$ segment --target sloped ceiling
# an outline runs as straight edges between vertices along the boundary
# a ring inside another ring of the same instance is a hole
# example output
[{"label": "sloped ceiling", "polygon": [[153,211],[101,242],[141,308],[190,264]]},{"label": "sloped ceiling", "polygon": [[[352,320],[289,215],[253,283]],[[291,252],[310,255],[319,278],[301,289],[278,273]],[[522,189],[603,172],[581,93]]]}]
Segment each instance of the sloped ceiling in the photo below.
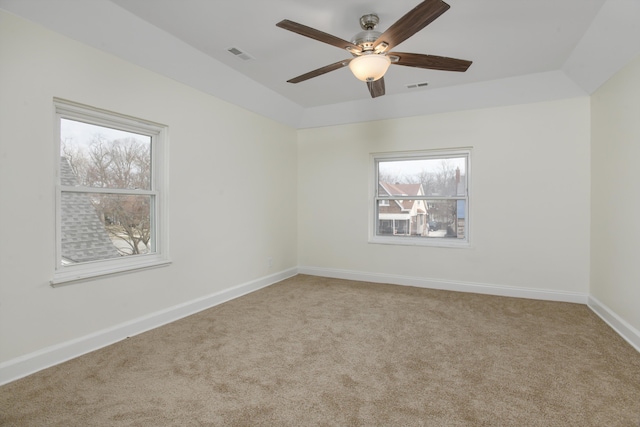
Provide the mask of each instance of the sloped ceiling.
[{"label": "sloped ceiling", "polygon": [[[296,128],[312,127],[589,95],[618,70],[640,53],[640,0],[446,0],[452,7],[427,27],[400,45],[395,51],[433,54],[471,60],[473,64],[465,74],[392,66],[385,76],[386,96],[371,99],[365,84],[355,79],[347,67],[298,84],[289,84],[286,80],[306,72],[349,57],[348,52],[276,27],[276,23],[286,18],[349,40],[360,30],[358,20],[365,13],[377,13],[381,19],[378,30],[383,31],[420,2],[415,0],[382,1],[378,0],[327,0],[320,2],[305,0],[245,0],[223,1],[199,0],[0,0],[0,8],[255,112]],[[227,51],[232,47],[245,51],[252,59],[242,60]],[[407,84],[429,82],[425,88],[408,89]]]}]

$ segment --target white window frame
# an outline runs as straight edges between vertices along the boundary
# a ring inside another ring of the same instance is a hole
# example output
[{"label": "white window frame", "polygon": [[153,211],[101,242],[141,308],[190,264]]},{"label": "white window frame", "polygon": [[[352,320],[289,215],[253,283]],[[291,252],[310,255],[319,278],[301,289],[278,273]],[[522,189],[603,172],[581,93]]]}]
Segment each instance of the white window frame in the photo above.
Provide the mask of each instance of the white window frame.
[{"label": "white window frame", "polygon": [[[55,211],[56,236],[55,243],[55,266],[53,277],[50,282],[52,286],[91,279],[102,276],[162,266],[170,264],[168,241],[168,128],[164,125],[57,98],[53,99],[54,108],[55,176],[55,192],[56,196]],[[62,217],[61,200],[63,192],[94,193],[118,193],[119,190],[82,187],[61,186],[60,159],[61,119],[67,119],[131,132],[151,137],[151,177],[149,190],[126,190],[121,192],[128,194],[151,196],[151,231],[155,244],[155,251],[148,254],[141,254],[68,265],[62,265]]]},{"label": "white window frame", "polygon": [[[450,247],[467,248],[471,246],[471,206],[470,202],[471,186],[471,146],[461,148],[397,152],[370,153],[370,174],[368,242],[376,244],[441,247]],[[377,210],[379,202],[385,200],[402,200],[414,200],[457,200],[465,200],[465,238],[425,238],[421,237],[378,235],[377,230],[378,225]],[[429,159],[445,159],[451,157],[466,157],[466,170],[464,178],[466,182],[466,194],[452,197],[436,196],[426,196],[422,197],[410,196],[378,196],[378,187],[379,179],[378,175],[379,163],[385,161],[395,161]]]}]

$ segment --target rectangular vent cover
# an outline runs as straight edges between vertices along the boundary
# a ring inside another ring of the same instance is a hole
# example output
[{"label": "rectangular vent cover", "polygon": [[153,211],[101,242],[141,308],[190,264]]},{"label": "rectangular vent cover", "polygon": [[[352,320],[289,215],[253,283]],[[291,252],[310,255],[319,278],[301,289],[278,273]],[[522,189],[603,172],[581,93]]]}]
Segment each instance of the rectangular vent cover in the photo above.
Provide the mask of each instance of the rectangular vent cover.
[{"label": "rectangular vent cover", "polygon": [[410,89],[425,87],[428,85],[428,82],[420,82],[422,83],[409,84],[405,86]]},{"label": "rectangular vent cover", "polygon": [[251,55],[235,47],[231,47],[226,50],[231,53],[237,57],[243,60],[248,60],[255,59]]}]

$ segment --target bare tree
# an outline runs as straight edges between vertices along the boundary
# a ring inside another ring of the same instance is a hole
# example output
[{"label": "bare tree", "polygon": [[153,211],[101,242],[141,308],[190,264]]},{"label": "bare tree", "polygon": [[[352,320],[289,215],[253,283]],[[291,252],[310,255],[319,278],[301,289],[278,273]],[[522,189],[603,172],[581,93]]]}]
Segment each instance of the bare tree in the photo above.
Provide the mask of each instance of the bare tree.
[{"label": "bare tree", "polygon": [[62,141],[62,154],[67,160],[74,174],[78,180],[78,185],[86,186],[88,184],[80,179],[86,177],[89,166],[89,161],[81,148],[73,144],[71,140]]},{"label": "bare tree", "polygon": [[399,175],[386,172],[379,172],[378,176],[379,182],[390,183],[401,183],[403,182],[403,178]]},{"label": "bare tree", "polygon": [[125,247],[119,246],[119,250],[126,255],[144,253],[148,248],[151,236],[150,219],[150,203],[149,196],[119,195],[100,195],[100,201],[95,205],[99,205],[98,211],[102,213],[106,229],[113,238],[119,239],[127,245]]},{"label": "bare tree", "polygon": [[[110,140],[96,134],[87,148],[68,141],[62,142],[62,153],[67,159],[77,179],[79,185],[87,187],[122,189],[150,189],[151,163],[149,145],[133,138]],[[99,217],[113,240],[121,242],[121,245],[116,245],[122,254],[127,255],[144,253],[148,250],[151,237],[150,210],[150,196],[143,195],[91,193],[91,201]]]},{"label": "bare tree", "polygon": [[441,194],[447,196],[451,196],[456,195],[457,188],[457,184],[455,180],[456,176],[456,170],[452,163],[446,160],[442,160],[438,169],[436,173],[436,182]]}]

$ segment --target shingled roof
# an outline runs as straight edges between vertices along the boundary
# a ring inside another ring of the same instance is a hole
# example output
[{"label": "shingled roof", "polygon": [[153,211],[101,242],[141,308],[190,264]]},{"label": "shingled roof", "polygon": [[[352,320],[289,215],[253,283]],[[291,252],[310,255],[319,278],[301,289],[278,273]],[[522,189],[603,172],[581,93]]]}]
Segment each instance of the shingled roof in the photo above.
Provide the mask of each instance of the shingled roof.
[{"label": "shingled roof", "polygon": [[[83,193],[63,192],[61,196],[61,231],[62,257],[64,261],[71,263],[85,262],[119,257],[121,256],[111,240],[88,196]],[[61,184],[68,186],[77,186],[78,182],[67,159],[62,156],[60,165],[61,177]]]},{"label": "shingled roof", "polygon": [[[381,190],[389,196],[419,196],[424,195],[422,188],[422,184],[408,184],[390,183],[379,181],[379,191]],[[404,211],[408,211],[412,209],[413,205],[413,200],[395,200],[395,203]],[[418,212],[425,213],[423,209],[418,208]]]}]

